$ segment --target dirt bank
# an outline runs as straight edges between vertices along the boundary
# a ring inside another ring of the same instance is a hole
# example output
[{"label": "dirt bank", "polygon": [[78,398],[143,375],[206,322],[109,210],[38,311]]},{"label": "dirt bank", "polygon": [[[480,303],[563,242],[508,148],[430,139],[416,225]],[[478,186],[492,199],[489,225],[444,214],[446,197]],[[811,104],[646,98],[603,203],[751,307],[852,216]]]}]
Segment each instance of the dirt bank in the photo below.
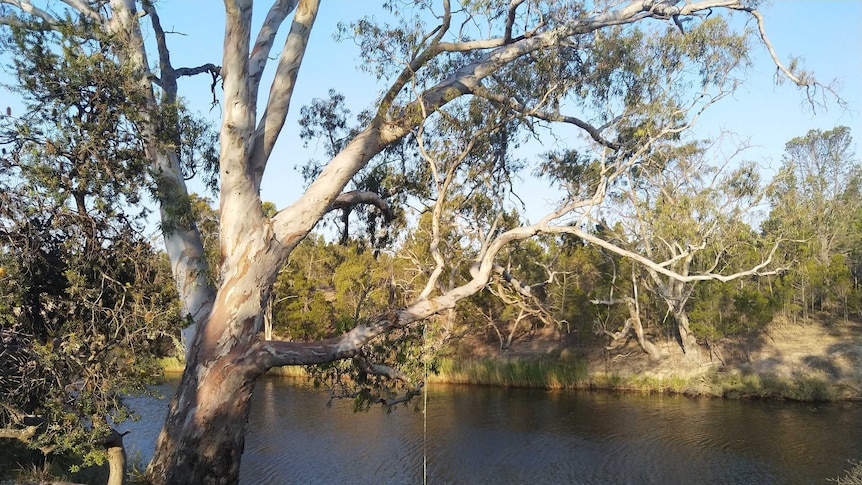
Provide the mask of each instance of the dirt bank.
[{"label": "dirt bank", "polygon": [[653,390],[657,386],[671,392],[682,392],[695,395],[723,395],[731,397],[752,397],[761,396],[782,398],[856,400],[862,399],[862,322],[852,320],[847,322],[827,323],[820,321],[809,321],[805,323],[774,323],[764,330],[753,334],[725,339],[710,346],[701,346],[697,356],[686,356],[673,339],[665,336],[651,336],[651,340],[661,349],[663,359],[655,361],[640,349],[633,338],[610,349],[596,348],[589,349],[562,343],[557,335],[539,333],[516,342],[511,350],[503,353],[488,344],[475,352],[478,357],[513,359],[527,359],[542,355],[578,354],[588,358],[589,379],[598,387]]},{"label": "dirt bank", "polygon": [[765,380],[792,382],[822,383],[827,386],[829,395],[835,399],[862,399],[862,322],[853,321],[829,324],[821,322],[811,321],[806,323],[774,323],[763,331],[751,335],[726,339],[710,347],[702,346],[694,358],[685,355],[672,340],[660,339],[656,341],[666,358],[657,362],[652,360],[631,341],[621,347],[597,355],[591,353],[589,373],[598,377],[603,375],[638,376],[659,379],[681,379],[689,381],[690,393],[710,393],[710,387],[718,381],[731,381],[753,376]]}]

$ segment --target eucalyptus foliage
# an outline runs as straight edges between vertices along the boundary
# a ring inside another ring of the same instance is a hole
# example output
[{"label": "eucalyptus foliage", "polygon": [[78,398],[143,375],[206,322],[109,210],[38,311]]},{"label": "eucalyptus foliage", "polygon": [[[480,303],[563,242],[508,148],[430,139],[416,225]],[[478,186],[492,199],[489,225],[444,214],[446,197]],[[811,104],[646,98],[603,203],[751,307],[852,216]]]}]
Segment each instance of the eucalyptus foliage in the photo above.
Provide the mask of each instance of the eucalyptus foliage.
[{"label": "eucalyptus foliage", "polygon": [[0,328],[4,358],[0,387],[5,407],[0,413],[0,427],[21,428],[21,416],[36,416],[43,424],[30,443],[38,448],[84,456],[84,464],[100,462],[104,456],[104,440],[111,428],[132,416],[122,401],[125,395],[142,392],[161,372],[155,357],[172,351],[183,319],[167,260],[145,232],[146,209],[142,202],[154,188],[148,172],[145,150],[138,127],[144,97],[132,80],[135,73],[105,57],[110,39],[81,40],[80,33],[71,28],[57,32],[15,28],[2,44],[12,56],[11,72],[18,81],[12,87],[21,97],[25,111],[0,117],[0,268]]}]

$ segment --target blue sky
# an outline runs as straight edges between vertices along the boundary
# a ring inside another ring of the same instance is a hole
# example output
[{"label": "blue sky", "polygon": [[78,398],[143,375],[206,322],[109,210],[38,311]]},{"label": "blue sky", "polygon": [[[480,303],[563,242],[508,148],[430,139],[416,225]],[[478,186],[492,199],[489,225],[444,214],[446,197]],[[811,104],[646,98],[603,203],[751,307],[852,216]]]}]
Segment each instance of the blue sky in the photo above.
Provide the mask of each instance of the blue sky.
[{"label": "blue sky", "polygon": [[[763,46],[758,44],[753,55],[755,65],[748,73],[747,81],[732,98],[723,100],[703,117],[696,128],[698,137],[714,137],[722,130],[729,130],[749,139],[753,146],[744,157],[777,169],[785,142],[814,128],[829,129],[838,125],[851,126],[856,143],[862,138],[862,1],[790,1],[784,0],[767,4],[761,9],[767,21],[767,33],[782,60],[786,61],[791,55],[804,58],[804,67],[814,71],[819,79],[828,84],[835,80],[840,84],[840,93],[848,103],[847,111],[830,102],[828,110],[819,109],[813,114],[802,93],[787,83],[777,87],[774,82],[775,68]],[[358,47],[349,41],[336,43],[332,36],[339,21],[348,21],[364,14],[353,0],[324,1],[300,75],[289,119],[269,166],[262,190],[263,199],[275,202],[279,209],[296,199],[302,188],[300,175],[293,168],[309,158],[324,158],[323,149],[304,149],[298,138],[297,118],[300,107],[316,97],[325,97],[330,87],[344,94],[354,115],[369,104],[383,87],[357,69]],[[194,65],[204,62],[218,62],[221,40],[222,10],[211,5],[207,11],[203,5],[209,3],[200,0],[185,2],[163,2],[162,23],[188,35],[183,37],[173,36],[175,65]],[[209,99],[207,80],[183,81],[181,91],[197,109],[207,110]],[[544,200],[543,184],[527,181],[523,187],[525,200]],[[552,202],[548,200],[528,209],[532,220]]]},{"label": "blue sky", "polygon": [[[812,70],[822,82],[837,81],[848,107],[845,111],[831,101],[828,110],[818,109],[814,114],[806,104],[804,95],[787,83],[781,86],[774,85],[775,68],[762,45],[757,45],[753,55],[755,64],[748,74],[746,82],[733,97],[710,109],[695,128],[698,137],[713,137],[723,129],[735,132],[755,145],[744,157],[777,168],[785,142],[814,128],[829,129],[838,125],[850,126],[857,145],[862,136],[862,1],[796,1],[780,0],[761,7],[767,22],[767,32],[782,61],[792,55],[802,57],[806,68]],[[373,4],[348,0],[328,0],[323,3],[301,71],[288,121],[269,166],[262,190],[262,197],[283,208],[301,195],[302,177],[293,169],[311,157],[324,159],[322,147],[303,148],[298,136],[297,119],[300,107],[316,97],[324,97],[330,88],[345,94],[352,113],[356,114],[370,103],[384,86],[357,69],[358,47],[349,41],[336,43],[332,36],[339,21],[348,21],[366,14],[356,6]],[[223,33],[223,9],[221,3],[210,0],[159,1],[163,28],[180,33],[169,37],[174,66],[194,66],[209,62],[220,64]],[[192,108],[209,116],[217,123],[221,114],[218,108],[211,110],[208,75],[193,79],[185,78],[180,81],[180,93]],[[527,180],[521,197],[541,201],[548,188]],[[551,203],[546,201],[528,210],[532,220]],[[0,104],[16,106],[7,93],[0,88]],[[257,19],[264,14],[263,2],[258,2]],[[202,190],[193,184],[192,190]]]}]

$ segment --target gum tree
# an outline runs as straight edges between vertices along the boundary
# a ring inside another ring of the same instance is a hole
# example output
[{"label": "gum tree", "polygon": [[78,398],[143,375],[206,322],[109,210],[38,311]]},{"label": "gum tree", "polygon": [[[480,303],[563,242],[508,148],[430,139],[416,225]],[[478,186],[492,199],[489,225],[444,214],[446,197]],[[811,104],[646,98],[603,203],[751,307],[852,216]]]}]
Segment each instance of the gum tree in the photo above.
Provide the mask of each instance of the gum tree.
[{"label": "gum tree", "polygon": [[861,241],[857,225],[861,212],[862,172],[858,158],[853,151],[853,141],[848,127],[839,126],[829,130],[811,130],[803,136],[796,137],[786,143],[782,167],[782,178],[771,194],[771,213],[764,225],[766,230],[797,241],[785,254],[793,270],[782,283],[792,287],[801,304],[803,316],[816,309],[823,310],[843,306],[846,319],[849,298],[854,289],[852,274],[858,278],[859,267],[858,254]]},{"label": "gum tree", "polygon": [[[751,162],[736,160],[746,148],[728,139],[711,142],[693,142],[653,153],[638,169],[637,175],[629,174],[622,190],[622,201],[612,209],[613,219],[618,221],[616,234],[631,249],[641,253],[672,271],[674,275],[663,274],[648,265],[641,265],[649,289],[665,303],[667,311],[675,323],[674,329],[679,344],[690,359],[698,359],[697,339],[689,319],[690,300],[700,282],[717,279],[725,282],[753,275],[773,274],[776,270],[771,264],[779,245],[761,241],[748,225],[756,208],[766,196],[767,189],[762,186],[757,166]],[[761,259],[750,264],[744,256],[753,250]],[[714,160],[725,160],[717,166]],[[733,164],[738,166],[732,170],[728,167]]]},{"label": "gum tree", "polygon": [[[55,10],[24,0],[2,0],[1,24],[59,30],[69,21],[111,39],[111,47],[101,54],[137,71],[130,76],[145,93],[137,127],[156,183],[166,247],[181,298],[195,323],[186,357],[186,367],[147,472],[154,483],[236,483],[254,382],[269,368],[289,364],[317,364],[350,359],[364,373],[403,379],[403,371],[373,361],[371,344],[391,333],[407,330],[484,288],[497,267],[496,257],[509,243],[541,234],[568,234],[634,259],[669,277],[676,274],[665,266],[594,235],[587,223],[591,210],[603,201],[609,187],[658,146],[672,142],[707,108],[734,88],[734,71],[743,64],[756,32],[732,32],[724,16],[735,11],[754,19],[766,46],[762,18],[751,2],[729,0],[597,2],[583,4],[567,1],[527,2],[523,0],[455,3],[448,1],[384,2],[385,25],[364,17],[341,31],[361,46],[361,62],[379,80],[383,93],[294,202],[270,217],[263,212],[259,191],[268,163],[282,163],[271,155],[284,125],[320,4],[318,0],[277,0],[266,4],[263,23],[252,30],[252,0],[226,0],[222,66],[175,67],[155,2],[65,0]],[[387,208],[377,192],[345,189],[354,177],[398,143],[410,141],[424,155],[411,159],[429,173],[425,189],[415,192],[431,215],[430,264],[422,292],[332,338],[314,342],[267,341],[262,338],[263,315],[279,270],[293,250],[328,212],[361,203]],[[201,238],[188,213],[188,200],[179,151],[158,135],[172,128],[180,78],[205,72],[219,77],[222,86],[219,167],[219,228],[220,264],[215,285],[209,282]],[[521,136],[555,132],[562,124],[584,135],[577,147],[591,169],[581,172],[579,163],[561,167],[555,179],[573,187],[552,211],[534,223],[501,224],[494,213],[503,213],[511,192],[508,175],[518,170],[510,152]],[[483,211],[472,213],[476,237],[470,247],[471,271],[448,285],[435,284],[451,264],[440,250],[433,227],[458,208],[457,199],[476,197]],[[808,77],[794,74],[773,57],[783,75],[812,91],[820,88]],[[261,85],[263,73],[274,58],[274,80],[268,90]],[[287,39],[279,49],[273,44],[278,31],[289,17]],[[144,31],[152,32],[157,52],[149,58]],[[437,131],[460,135],[453,139],[434,136]]]}]

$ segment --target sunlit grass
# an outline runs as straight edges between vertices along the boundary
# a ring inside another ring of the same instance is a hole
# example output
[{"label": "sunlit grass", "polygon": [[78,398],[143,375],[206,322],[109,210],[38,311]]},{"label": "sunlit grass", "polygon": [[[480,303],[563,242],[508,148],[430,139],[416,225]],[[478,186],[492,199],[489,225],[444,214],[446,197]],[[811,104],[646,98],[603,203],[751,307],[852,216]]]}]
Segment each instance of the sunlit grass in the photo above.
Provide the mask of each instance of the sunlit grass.
[{"label": "sunlit grass", "polygon": [[[270,369],[267,373],[268,375],[272,375],[288,377],[308,377],[309,374],[304,366],[284,366]],[[165,374],[178,374],[182,373],[185,367],[185,363],[182,359],[175,357],[165,357],[159,359],[159,363],[162,369]]]},{"label": "sunlit grass", "polygon": [[591,379],[592,388],[597,389],[654,394],[694,394],[691,381],[682,377],[674,376],[663,378],[651,376],[642,376],[640,375],[623,377],[615,374],[597,374]]},{"label": "sunlit grass", "polygon": [[[654,394],[680,394],[738,399],[784,399],[800,401],[828,401],[840,398],[840,392],[832,385],[821,379],[806,377],[791,379],[772,376],[714,373],[693,379],[676,376],[660,377],[645,375],[620,376],[616,374],[590,373],[586,359],[579,358],[560,358],[548,356],[536,359],[440,359],[436,367],[437,372],[429,377],[430,382],[544,389],[596,389]],[[304,366],[287,366],[271,369],[268,374],[278,376],[308,378],[309,374]],[[183,362],[176,358],[163,358],[160,362],[166,374],[183,372]]]},{"label": "sunlit grass", "polygon": [[272,375],[286,377],[310,377],[307,368],[304,366],[288,366],[278,367],[272,368],[267,371],[267,375]]},{"label": "sunlit grass", "polygon": [[821,379],[806,377],[791,379],[769,376],[734,374],[721,374],[717,373],[705,377],[707,393],[714,396],[737,399],[751,398],[784,399],[803,401],[827,401],[835,399],[835,390],[825,381]]},{"label": "sunlit grass", "polygon": [[185,363],[182,359],[175,357],[163,357],[158,359],[159,364],[165,374],[177,374],[182,373],[185,367]]},{"label": "sunlit grass", "polygon": [[586,362],[581,360],[566,360],[544,358],[540,359],[499,361],[490,359],[462,360],[444,359],[439,363],[437,375],[433,376],[433,381],[460,384],[491,385],[506,387],[514,387],[556,389],[584,388],[589,386],[587,367]]}]

